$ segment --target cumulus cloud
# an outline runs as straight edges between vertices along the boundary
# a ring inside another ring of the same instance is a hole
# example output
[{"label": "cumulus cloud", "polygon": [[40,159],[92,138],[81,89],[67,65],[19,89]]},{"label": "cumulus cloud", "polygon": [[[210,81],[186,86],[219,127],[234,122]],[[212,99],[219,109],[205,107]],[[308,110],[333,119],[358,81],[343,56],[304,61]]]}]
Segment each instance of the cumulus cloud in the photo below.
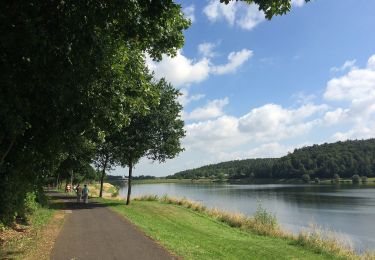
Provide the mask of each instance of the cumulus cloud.
[{"label": "cumulus cloud", "polygon": [[184,8],[183,7],[183,12],[185,16],[186,17],[191,20],[192,23],[195,22],[195,6],[193,5],[189,5],[191,6],[188,6]]},{"label": "cumulus cloud", "polygon": [[210,63],[208,59],[204,58],[196,62],[182,55],[180,50],[175,57],[170,57],[164,54],[161,62],[154,62],[151,58],[146,58],[146,62],[150,70],[154,72],[156,77],[160,78],[164,77],[175,86],[188,85],[194,83],[198,83],[208,78],[210,70]]},{"label": "cumulus cloud", "polygon": [[244,49],[238,52],[231,52],[228,56],[228,63],[224,65],[214,66],[212,67],[211,71],[216,74],[223,74],[232,73],[236,71],[236,69],[249,59],[253,54],[252,50]]},{"label": "cumulus cloud", "polygon": [[236,10],[237,8],[234,1],[229,2],[229,4],[223,4],[218,1],[212,0],[208,3],[208,4],[203,10],[204,13],[211,22],[214,22],[219,20],[224,19],[231,25],[233,25],[235,21]]},{"label": "cumulus cloud", "polygon": [[331,79],[328,83],[324,94],[324,98],[328,100],[345,101],[350,101],[358,99],[366,99],[370,97],[375,97],[375,54],[369,58],[366,68],[363,69],[355,68],[350,71],[344,76]]},{"label": "cumulus cloud", "polygon": [[183,118],[186,120],[203,120],[207,119],[214,118],[224,115],[223,108],[229,103],[229,99],[227,97],[223,99],[218,99],[211,101],[208,102],[205,106],[194,109],[192,112],[188,113],[184,113]]},{"label": "cumulus cloud", "polygon": [[[231,26],[235,25],[243,29],[248,30],[252,29],[265,20],[265,16],[263,11],[259,11],[259,7],[254,4],[248,4],[236,1],[232,1],[227,4],[221,3],[215,0],[212,0],[204,7],[203,12],[205,14],[209,21],[214,22],[220,21],[222,20],[227,22]],[[292,0],[292,6],[300,7],[304,5],[304,0]]]},{"label": "cumulus cloud", "polygon": [[290,109],[284,108],[279,105],[271,104],[267,104],[257,108],[253,108],[250,112],[240,117],[236,117],[224,115],[212,120],[203,121],[186,125],[187,136],[184,143],[189,147],[210,151],[222,151],[234,147],[247,144],[251,142],[264,142],[268,143],[282,140],[305,134],[313,127],[319,124],[321,120],[314,118],[328,108],[324,105],[317,105],[311,104],[303,105],[295,109]]},{"label": "cumulus cloud", "polygon": [[178,98],[179,103],[183,106],[187,106],[190,103],[194,101],[197,101],[205,97],[205,95],[204,94],[190,95],[188,90],[186,89],[180,89],[180,91],[181,95]]},{"label": "cumulus cloud", "polygon": [[[363,68],[358,68],[354,67],[345,75],[331,79],[327,84],[324,94],[324,98],[329,101],[340,101],[349,105],[345,108],[340,107],[332,111],[327,112],[324,117],[324,121],[327,125],[331,125],[341,123],[346,123],[350,125],[349,130],[336,132],[332,137],[333,141],[344,140],[351,138],[367,138],[375,136],[375,125],[371,122],[375,122],[375,54],[368,59],[367,65]],[[341,68],[345,67],[345,64],[341,67]]]},{"label": "cumulus cloud", "polygon": [[305,1],[306,0],[292,0],[292,5],[295,6],[300,7],[304,5]]},{"label": "cumulus cloud", "polygon": [[213,50],[216,45],[216,44],[208,42],[204,42],[204,43],[198,45],[198,52],[205,57],[209,57],[210,58],[216,55],[215,54],[213,51]]},{"label": "cumulus cloud", "polygon": [[241,14],[237,20],[236,19],[236,24],[241,28],[246,30],[250,30],[265,20],[265,16],[263,12],[259,11],[257,6],[253,4],[247,6],[245,13]]},{"label": "cumulus cloud", "polygon": [[332,72],[337,72],[344,71],[348,69],[352,69],[356,67],[355,66],[356,60],[354,59],[355,60],[351,60],[345,61],[345,63],[340,67],[333,67],[329,70]]},{"label": "cumulus cloud", "polygon": [[[204,57],[197,61],[195,61],[186,57],[179,51],[175,57],[171,57],[164,55],[161,62],[156,62],[146,56],[146,63],[149,69],[155,73],[156,78],[165,78],[175,86],[177,87],[186,86],[194,83],[198,83],[208,78],[210,74],[220,74],[233,73],[245,62],[251,57],[253,52],[247,49],[244,49],[238,52],[231,52],[228,56],[228,63],[221,65],[214,65],[208,57]],[[207,46],[205,50],[207,52]]]},{"label": "cumulus cloud", "polygon": [[277,158],[285,155],[289,152],[293,151],[297,147],[302,147],[303,145],[294,146],[284,145],[277,142],[272,142],[270,143],[265,143],[255,147],[255,148],[237,151],[231,152],[224,152],[226,151],[218,152],[217,155],[218,161],[237,160],[252,158]]},{"label": "cumulus cloud", "polygon": [[240,131],[253,135],[258,139],[282,139],[288,136],[294,136],[303,134],[310,130],[313,126],[319,122],[318,120],[306,121],[306,119],[315,114],[326,110],[328,106],[311,104],[303,105],[296,109],[287,109],[275,104],[268,104],[261,107],[253,109],[247,114],[243,116],[239,119],[239,127]]}]

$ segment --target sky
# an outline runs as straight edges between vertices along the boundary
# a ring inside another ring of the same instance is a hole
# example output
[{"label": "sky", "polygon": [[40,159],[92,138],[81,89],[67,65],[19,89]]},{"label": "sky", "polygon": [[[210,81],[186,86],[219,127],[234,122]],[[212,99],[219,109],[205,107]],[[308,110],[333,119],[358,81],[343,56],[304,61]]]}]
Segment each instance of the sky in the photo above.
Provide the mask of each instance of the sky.
[{"label": "sky", "polygon": [[[180,0],[183,12],[193,23],[185,33],[185,45],[174,58],[166,56],[158,63],[146,58],[147,65],[157,78],[165,78],[182,92],[179,102],[184,106],[182,117],[185,122],[186,137],[181,141],[185,151],[175,158],[161,164],[143,159],[135,166],[134,175],[165,176],[183,170],[223,161],[252,158],[280,157],[297,148],[314,144],[375,137],[375,0],[315,0],[306,4],[303,0],[292,0],[292,12],[268,21],[256,6],[233,1],[230,5],[220,4],[220,0]],[[117,168],[109,174],[127,175],[127,169]]]}]

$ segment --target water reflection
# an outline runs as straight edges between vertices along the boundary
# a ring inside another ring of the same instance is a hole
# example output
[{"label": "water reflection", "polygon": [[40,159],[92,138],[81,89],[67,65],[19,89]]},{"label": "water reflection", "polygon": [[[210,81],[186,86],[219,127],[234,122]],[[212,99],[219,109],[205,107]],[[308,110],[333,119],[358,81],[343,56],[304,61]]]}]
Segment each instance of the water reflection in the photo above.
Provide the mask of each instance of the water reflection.
[{"label": "water reflection", "polygon": [[[269,210],[275,213],[280,223],[286,228],[295,232],[308,227],[309,223],[314,223],[320,226],[342,233],[342,236],[350,238],[357,250],[368,249],[375,249],[375,227],[372,223],[375,216],[375,189],[370,186],[334,185],[289,185],[278,184],[246,185],[212,184],[169,184],[144,184],[134,185],[133,195],[155,194],[161,196],[166,194],[170,196],[183,197],[200,202],[209,207],[217,207],[224,210],[252,215],[256,210],[258,203]],[[120,195],[125,196],[127,191],[125,186],[120,191]]]}]

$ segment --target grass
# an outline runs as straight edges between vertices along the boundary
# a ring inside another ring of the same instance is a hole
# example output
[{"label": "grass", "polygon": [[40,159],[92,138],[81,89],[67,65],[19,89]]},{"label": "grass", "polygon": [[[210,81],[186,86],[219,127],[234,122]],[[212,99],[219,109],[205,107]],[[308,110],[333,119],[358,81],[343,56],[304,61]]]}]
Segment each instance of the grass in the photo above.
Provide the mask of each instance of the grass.
[{"label": "grass", "polygon": [[12,228],[7,228],[3,227],[0,233],[1,238],[0,253],[0,259],[49,259],[49,255],[51,251],[53,242],[59,231],[62,226],[63,220],[63,216],[59,208],[55,204],[52,206],[39,206],[32,215],[30,215],[27,223],[15,223]]},{"label": "grass", "polygon": [[[254,225],[263,225],[260,220],[250,219],[240,214],[232,214],[213,209],[207,209],[199,203],[165,197],[160,199],[155,196],[149,196],[138,200],[134,200],[128,207],[119,202],[114,205],[112,200],[99,199],[103,203],[108,203],[112,209],[130,220],[149,236],[157,241],[174,254],[185,259],[302,259],[344,259],[351,258],[311,247],[309,244],[298,243],[298,240],[288,236],[284,237],[276,235],[277,225],[270,229],[274,234],[260,235],[263,231],[254,229]],[[267,221],[269,215],[260,217]]]}]

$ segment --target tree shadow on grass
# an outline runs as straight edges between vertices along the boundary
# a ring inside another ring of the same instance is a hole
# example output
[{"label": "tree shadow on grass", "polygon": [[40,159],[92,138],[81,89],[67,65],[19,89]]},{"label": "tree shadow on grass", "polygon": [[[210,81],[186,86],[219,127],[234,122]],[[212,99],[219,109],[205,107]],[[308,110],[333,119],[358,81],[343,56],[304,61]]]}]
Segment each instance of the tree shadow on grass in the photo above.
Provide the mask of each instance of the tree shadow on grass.
[{"label": "tree shadow on grass", "polygon": [[71,195],[72,194],[66,194],[68,195],[58,192],[54,191],[50,191],[46,194],[50,197],[50,200],[49,207],[53,209],[72,210],[92,209],[97,208],[104,208],[108,207],[121,205],[125,205],[126,204],[122,201],[117,201],[101,203],[95,200],[95,198],[89,198],[89,203],[85,204],[82,199],[81,202],[77,202],[77,198],[76,197]]},{"label": "tree shadow on grass", "polygon": [[0,259],[19,259],[19,258],[24,252],[25,251],[15,250],[10,250],[6,249],[2,252],[0,252]]}]

